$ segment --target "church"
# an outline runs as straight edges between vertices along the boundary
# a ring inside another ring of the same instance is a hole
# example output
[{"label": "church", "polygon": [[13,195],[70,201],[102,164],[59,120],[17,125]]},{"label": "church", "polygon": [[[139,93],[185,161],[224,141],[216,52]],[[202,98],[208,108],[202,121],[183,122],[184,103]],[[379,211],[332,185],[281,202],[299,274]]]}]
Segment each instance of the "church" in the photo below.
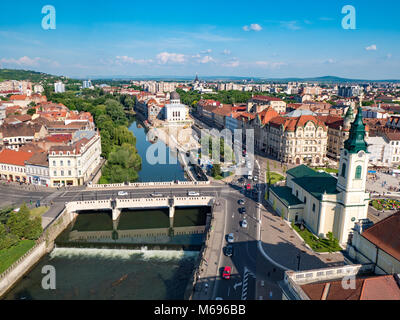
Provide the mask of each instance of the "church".
[{"label": "church", "polygon": [[370,198],[369,193],[365,193],[368,167],[368,157],[365,126],[363,122],[361,106],[356,117],[350,128],[349,136],[340,152],[339,172],[337,178],[325,172],[318,172],[304,165],[288,170],[285,186],[271,186],[269,190],[269,202],[277,212],[287,220],[296,223],[302,223],[313,233],[319,237],[326,237],[330,231],[344,248],[349,240],[349,235],[352,234],[355,223],[362,219],[367,219],[368,206]]}]

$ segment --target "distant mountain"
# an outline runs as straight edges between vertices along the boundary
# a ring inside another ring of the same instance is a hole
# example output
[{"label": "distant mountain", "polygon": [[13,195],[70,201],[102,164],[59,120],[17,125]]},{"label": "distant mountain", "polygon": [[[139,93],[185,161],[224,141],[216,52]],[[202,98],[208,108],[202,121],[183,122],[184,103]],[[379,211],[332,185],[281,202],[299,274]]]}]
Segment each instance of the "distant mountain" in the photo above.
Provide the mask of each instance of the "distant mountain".
[{"label": "distant mountain", "polygon": [[314,82],[335,83],[345,83],[358,82],[356,83],[365,82],[400,82],[400,80],[376,80],[358,79],[354,79],[344,78],[333,76],[324,76],[322,77],[300,78],[279,78],[273,79],[269,78],[264,80],[270,81],[285,82]]},{"label": "distant mountain", "polygon": [[28,70],[6,69],[0,69],[0,81],[11,80],[29,80],[35,82],[37,82],[45,80],[54,80],[62,78],[60,77],[40,72],[39,72]]}]

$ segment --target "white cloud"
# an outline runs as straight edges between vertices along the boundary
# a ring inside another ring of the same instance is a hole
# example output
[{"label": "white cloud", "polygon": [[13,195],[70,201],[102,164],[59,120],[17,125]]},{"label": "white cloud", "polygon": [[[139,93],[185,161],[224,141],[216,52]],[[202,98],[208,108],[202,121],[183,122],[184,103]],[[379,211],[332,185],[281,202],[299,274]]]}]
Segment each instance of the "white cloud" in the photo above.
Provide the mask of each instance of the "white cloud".
[{"label": "white cloud", "polygon": [[221,53],[225,55],[230,55],[231,53],[231,51],[227,49],[226,49]]},{"label": "white cloud", "polygon": [[244,31],[251,31],[249,30],[257,31],[261,31],[262,29],[262,27],[258,24],[252,24],[249,26],[245,25],[243,28]]},{"label": "white cloud", "polygon": [[327,64],[332,64],[336,63],[336,60],[335,60],[331,58],[328,59],[324,62]]},{"label": "white cloud", "polygon": [[158,62],[161,64],[174,63],[176,63],[181,64],[185,62],[185,58],[184,54],[170,53],[166,52],[162,52],[157,55]]},{"label": "white cloud", "polygon": [[145,64],[151,62],[153,62],[153,60],[149,59],[150,60],[143,59],[139,59],[137,60],[132,57],[126,56],[116,56],[116,60],[115,63],[119,65],[126,64]]},{"label": "white cloud", "polygon": [[25,56],[22,57],[18,59],[11,58],[11,59],[2,58],[0,61],[3,63],[7,64],[11,64],[21,66],[27,66],[29,67],[38,66],[41,59],[41,58],[38,57],[32,58]]},{"label": "white cloud", "polygon": [[376,51],[377,49],[377,47],[374,43],[373,45],[368,46],[364,49],[366,50],[369,51]]},{"label": "white cloud", "polygon": [[215,61],[212,57],[207,55],[208,56],[205,56],[199,60],[197,61],[204,64],[207,63],[211,62],[215,62]]},{"label": "white cloud", "polygon": [[285,63],[283,62],[278,62],[260,61],[256,61],[255,64],[259,66],[268,68],[273,69],[277,69],[288,64]]},{"label": "white cloud", "polygon": [[237,67],[241,64],[240,63],[238,60],[234,59],[235,60],[232,60],[228,62],[222,64],[223,67]]},{"label": "white cloud", "polygon": [[206,49],[208,50],[204,50],[199,53],[203,54],[211,53],[213,51],[210,49]]},{"label": "white cloud", "polygon": [[280,21],[280,24],[281,26],[286,28],[290,30],[298,30],[302,28],[299,26],[298,25],[298,21]]}]

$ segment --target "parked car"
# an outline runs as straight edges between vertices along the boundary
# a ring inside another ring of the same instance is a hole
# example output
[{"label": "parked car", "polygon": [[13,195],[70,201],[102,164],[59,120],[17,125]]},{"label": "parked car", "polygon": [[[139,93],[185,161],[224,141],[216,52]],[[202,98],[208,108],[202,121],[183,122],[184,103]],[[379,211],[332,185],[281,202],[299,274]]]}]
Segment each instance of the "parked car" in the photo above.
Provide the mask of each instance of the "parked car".
[{"label": "parked car", "polygon": [[254,181],[258,181],[258,176],[254,176],[253,179]]},{"label": "parked car", "polygon": [[251,184],[247,184],[246,187],[247,190],[251,190],[251,186],[252,188]]},{"label": "parked car", "polygon": [[241,223],[241,227],[246,228],[247,228],[248,225],[246,220],[244,219]]},{"label": "parked car", "polygon": [[189,191],[188,194],[188,196],[198,196],[201,194],[199,192]]},{"label": "parked car", "polygon": [[240,199],[238,202],[239,205],[244,205],[245,203],[244,199]]},{"label": "parked car", "polygon": [[233,243],[234,241],[234,237],[233,233],[231,233],[227,235],[227,242],[229,243]]},{"label": "parked car", "polygon": [[231,245],[229,245],[223,248],[225,249],[223,250],[225,255],[229,257],[231,257],[233,254],[233,246]]},{"label": "parked car", "polygon": [[226,266],[223,271],[223,275],[222,273],[223,278],[229,280],[231,275],[231,268],[232,267]]},{"label": "parked car", "polygon": [[119,191],[118,194],[118,196],[127,196],[128,194],[128,192],[123,191]]},{"label": "parked car", "polygon": [[152,193],[151,196],[154,197],[163,197],[163,194],[159,193]]},{"label": "parked car", "polygon": [[245,214],[246,213],[246,209],[247,208],[243,207],[239,209],[239,211],[241,214]]}]

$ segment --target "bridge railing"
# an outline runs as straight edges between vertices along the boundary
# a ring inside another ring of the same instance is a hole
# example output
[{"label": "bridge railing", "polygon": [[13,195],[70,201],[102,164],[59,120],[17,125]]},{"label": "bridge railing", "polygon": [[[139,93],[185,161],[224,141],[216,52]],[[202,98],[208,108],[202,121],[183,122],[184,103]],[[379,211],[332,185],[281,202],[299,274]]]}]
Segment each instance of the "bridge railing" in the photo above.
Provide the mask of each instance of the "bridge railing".
[{"label": "bridge railing", "polygon": [[118,188],[130,187],[143,188],[150,187],[155,188],[159,188],[175,186],[193,186],[210,185],[210,181],[178,181],[176,182],[172,181],[170,182],[150,182],[132,183],[126,184],[122,183],[114,184],[96,184],[88,185],[88,188],[93,189],[97,189]]}]

